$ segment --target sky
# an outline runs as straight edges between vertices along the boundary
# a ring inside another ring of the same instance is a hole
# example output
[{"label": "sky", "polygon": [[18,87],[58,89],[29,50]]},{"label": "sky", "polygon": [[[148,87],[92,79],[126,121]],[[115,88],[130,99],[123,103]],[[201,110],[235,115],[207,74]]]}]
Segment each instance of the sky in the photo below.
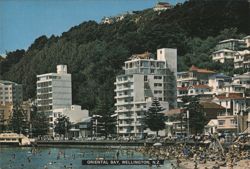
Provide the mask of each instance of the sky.
[{"label": "sky", "polygon": [[[104,16],[114,16],[128,11],[141,10],[148,8],[152,8],[159,0],[0,0],[0,55],[4,55],[8,51],[13,51],[17,49],[26,49],[33,43],[35,39],[43,35],[49,37],[53,34],[58,36],[67,31],[72,27],[78,25],[84,21],[93,20],[100,22]],[[183,0],[160,0],[174,4],[185,1]]]}]

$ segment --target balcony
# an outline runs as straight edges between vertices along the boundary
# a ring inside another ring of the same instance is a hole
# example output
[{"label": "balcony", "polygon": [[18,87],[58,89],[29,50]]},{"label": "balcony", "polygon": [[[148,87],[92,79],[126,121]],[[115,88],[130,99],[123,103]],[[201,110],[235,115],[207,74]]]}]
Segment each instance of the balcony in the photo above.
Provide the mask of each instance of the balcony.
[{"label": "balcony", "polygon": [[129,105],[133,104],[132,100],[131,102],[123,102],[115,103],[115,106],[128,105]]},{"label": "balcony", "polygon": [[117,117],[119,118],[117,119],[122,119],[120,120],[127,119],[134,119],[134,116],[131,116],[121,115]]},{"label": "balcony", "polygon": [[224,124],[222,125],[218,125],[217,128],[218,130],[223,129],[237,129],[237,125],[235,124],[230,124],[228,125]]},{"label": "balcony", "polygon": [[134,123],[122,123],[117,126],[121,127],[125,127],[134,126],[132,124]]},{"label": "balcony", "polygon": [[135,88],[132,86],[130,87],[125,87],[117,88],[113,91],[117,92],[120,91],[133,90]]},{"label": "balcony", "polygon": [[133,95],[135,94],[130,94],[128,95],[123,95],[113,97],[116,99],[126,98],[135,96]]},{"label": "balcony", "polygon": [[117,113],[130,112],[132,110],[130,109],[124,109],[126,108],[123,109],[115,110],[116,114]]},{"label": "balcony", "polygon": [[177,82],[189,81],[196,80],[197,80],[197,77],[179,77],[181,78],[177,78]]},{"label": "balcony", "polygon": [[128,79],[126,80],[121,81],[117,81],[114,83],[115,85],[119,84],[132,83],[133,81],[133,79]]}]

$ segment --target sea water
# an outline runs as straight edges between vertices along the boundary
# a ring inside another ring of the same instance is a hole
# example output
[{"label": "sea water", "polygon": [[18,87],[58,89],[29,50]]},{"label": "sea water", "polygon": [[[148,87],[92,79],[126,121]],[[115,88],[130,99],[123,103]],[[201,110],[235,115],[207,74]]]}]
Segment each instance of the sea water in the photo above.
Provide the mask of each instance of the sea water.
[{"label": "sea water", "polygon": [[77,147],[73,148],[65,147],[39,147],[35,148],[25,147],[4,147],[0,146],[0,169],[46,169],[44,168],[51,169],[83,169],[95,169],[93,168],[102,169],[142,169],[157,168],[161,169],[166,168],[171,168],[169,162],[165,160],[164,166],[158,166],[132,165],[118,165],[120,166],[112,165],[82,165],[82,160],[94,160],[97,158],[103,158],[109,160],[113,160],[117,159],[117,154],[119,154],[118,159],[121,160],[148,160],[149,157],[137,152],[132,149],[120,148],[115,149],[111,148],[89,148]]}]

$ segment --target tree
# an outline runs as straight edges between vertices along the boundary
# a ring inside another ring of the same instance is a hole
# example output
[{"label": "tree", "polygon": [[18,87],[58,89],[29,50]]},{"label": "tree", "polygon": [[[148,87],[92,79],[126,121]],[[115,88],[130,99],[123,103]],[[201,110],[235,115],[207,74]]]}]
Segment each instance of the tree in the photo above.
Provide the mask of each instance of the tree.
[{"label": "tree", "polygon": [[58,134],[60,135],[64,135],[64,137],[67,136],[67,133],[71,126],[71,124],[69,120],[69,117],[62,115],[60,115],[57,119],[55,123],[55,127],[54,131]]},{"label": "tree", "polygon": [[183,102],[184,102],[186,106],[186,110],[190,111],[189,112],[189,121],[191,132],[196,133],[194,134],[201,133],[202,133],[204,129],[205,121],[206,120],[203,110],[202,112],[202,107],[199,103],[199,101],[197,97],[188,97],[188,96],[183,98]]},{"label": "tree", "polygon": [[25,134],[27,130],[29,127],[27,119],[27,115],[20,105],[14,105],[14,107],[13,107],[11,116],[10,120],[9,127],[12,131],[16,133],[20,133]]},{"label": "tree", "polygon": [[34,106],[32,106],[31,113],[31,118],[30,116],[31,120],[30,119],[31,123],[31,132],[32,136],[36,137],[40,135],[40,136],[43,135],[47,134],[49,125],[49,122],[47,117],[45,113],[43,112],[38,112],[36,107]]},{"label": "tree", "polygon": [[115,132],[115,124],[116,120],[114,116],[113,118],[112,116],[114,113],[114,111],[109,104],[112,104],[112,102],[108,99],[106,94],[102,94],[103,96],[102,95],[99,99],[98,97],[96,109],[94,112],[94,115],[98,115],[101,117],[98,119],[99,125],[99,130],[98,132],[105,136],[106,139],[109,136],[107,135],[114,134]]},{"label": "tree", "polygon": [[159,102],[155,97],[151,105],[145,115],[146,115],[145,119],[145,123],[148,128],[153,131],[156,131],[157,137],[158,135],[158,131],[161,130],[165,129],[165,118],[163,113],[161,112],[164,110],[161,106]]}]

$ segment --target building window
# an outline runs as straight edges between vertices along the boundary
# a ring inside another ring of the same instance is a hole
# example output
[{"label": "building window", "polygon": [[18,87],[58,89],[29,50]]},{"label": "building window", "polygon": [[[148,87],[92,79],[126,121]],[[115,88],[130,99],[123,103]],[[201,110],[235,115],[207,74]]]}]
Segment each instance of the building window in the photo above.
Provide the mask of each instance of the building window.
[{"label": "building window", "polygon": [[222,126],[225,124],[225,120],[218,120],[219,125]]},{"label": "building window", "polygon": [[145,74],[144,79],[144,81],[148,81],[148,78]]}]

